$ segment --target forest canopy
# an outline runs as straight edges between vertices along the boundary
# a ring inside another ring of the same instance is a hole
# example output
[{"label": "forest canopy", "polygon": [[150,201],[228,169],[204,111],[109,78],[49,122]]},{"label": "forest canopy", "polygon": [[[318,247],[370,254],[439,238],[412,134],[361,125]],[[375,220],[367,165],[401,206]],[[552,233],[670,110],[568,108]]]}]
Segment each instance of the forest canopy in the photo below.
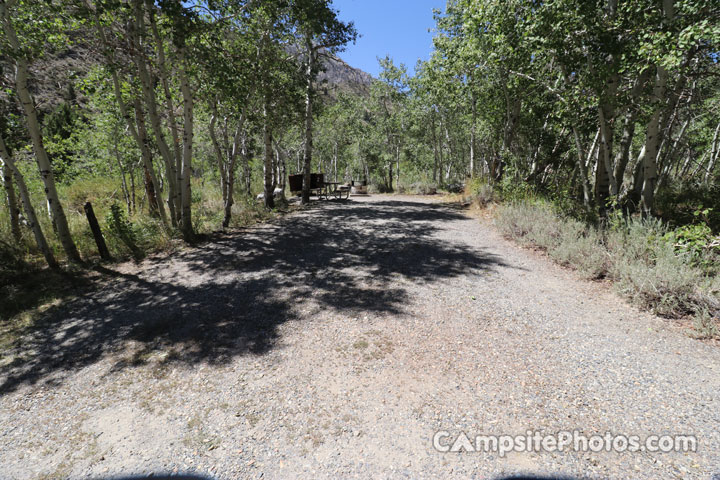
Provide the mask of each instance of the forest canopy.
[{"label": "forest canopy", "polygon": [[[434,50],[429,60],[417,62],[414,75],[389,57],[379,58],[381,73],[375,80],[343,64],[335,55],[358,37],[353,24],[341,21],[329,0],[215,0],[187,2],[176,0],[1,0],[0,9],[1,80],[0,155],[3,170],[4,206],[0,215],[3,256],[16,259],[42,256],[50,266],[58,266],[58,259],[77,262],[96,255],[82,207],[91,200],[115,253],[137,254],[141,249],[160,247],[178,236],[192,242],[197,234],[239,224],[285,204],[287,175],[321,172],[334,181],[362,180],[379,192],[457,190],[474,182],[486,183],[507,196],[530,194],[547,196],[573,214],[595,222],[613,212],[662,218],[678,226],[701,222],[713,233],[719,229],[718,160],[720,156],[720,53],[720,4],[711,0],[607,0],[601,1],[449,0],[444,10],[435,12]],[[305,188],[301,200],[307,204],[310,192]]]}]

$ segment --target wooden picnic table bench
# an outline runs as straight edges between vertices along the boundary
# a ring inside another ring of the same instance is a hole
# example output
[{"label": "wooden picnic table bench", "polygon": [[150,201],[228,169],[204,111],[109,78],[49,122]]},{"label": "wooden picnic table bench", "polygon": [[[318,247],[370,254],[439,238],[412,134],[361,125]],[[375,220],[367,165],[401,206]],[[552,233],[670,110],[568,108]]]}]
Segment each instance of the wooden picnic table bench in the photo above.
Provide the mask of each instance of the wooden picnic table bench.
[{"label": "wooden picnic table bench", "polygon": [[[310,181],[310,191],[312,195],[317,195],[319,199],[323,199],[328,200],[332,198],[337,199],[348,199],[350,194],[351,186],[338,182],[325,182],[323,173],[312,173]],[[290,192],[299,195],[302,189],[303,183],[303,174],[289,175]]]},{"label": "wooden picnic table bench", "polygon": [[321,198],[324,196],[326,200],[329,200],[331,196],[336,199],[340,200],[341,199],[348,199],[350,192],[350,186],[345,185],[341,182],[324,182],[323,187],[324,187],[319,197]]}]

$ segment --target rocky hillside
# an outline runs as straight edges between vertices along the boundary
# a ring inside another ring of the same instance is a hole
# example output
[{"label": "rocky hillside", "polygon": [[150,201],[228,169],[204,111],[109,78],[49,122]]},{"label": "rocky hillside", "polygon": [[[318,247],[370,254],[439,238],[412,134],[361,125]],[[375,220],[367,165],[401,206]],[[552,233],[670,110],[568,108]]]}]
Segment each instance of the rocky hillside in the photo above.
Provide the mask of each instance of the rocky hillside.
[{"label": "rocky hillside", "polygon": [[[75,43],[66,50],[49,56],[34,63],[31,67],[31,88],[34,94],[40,111],[48,114],[67,99],[68,89],[71,84],[81,79],[96,65],[103,60],[98,50],[86,44],[82,38],[77,38]],[[335,55],[327,54],[322,57],[324,61],[324,69],[319,75],[318,86],[322,95],[333,99],[341,92],[368,95],[373,79],[371,75],[351,66]],[[4,65],[0,58],[0,74],[5,73],[2,83],[11,84],[10,74],[12,70],[10,65]],[[82,93],[78,92],[79,100],[82,104]]]},{"label": "rocky hillside", "polygon": [[325,70],[319,74],[319,80],[324,87],[328,95],[334,96],[341,92],[346,92],[364,95],[368,95],[373,79],[371,75],[363,71],[349,65],[337,56],[331,55],[326,55],[324,64]]}]

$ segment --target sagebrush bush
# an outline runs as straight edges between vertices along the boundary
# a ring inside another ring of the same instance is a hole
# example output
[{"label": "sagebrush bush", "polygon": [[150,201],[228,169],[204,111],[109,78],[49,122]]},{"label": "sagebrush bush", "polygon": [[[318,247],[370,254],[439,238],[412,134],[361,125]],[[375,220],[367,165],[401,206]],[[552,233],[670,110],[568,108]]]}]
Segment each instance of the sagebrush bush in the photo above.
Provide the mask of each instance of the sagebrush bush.
[{"label": "sagebrush bush", "polygon": [[672,316],[696,312],[703,304],[700,292],[707,284],[704,272],[692,263],[689,257],[677,254],[672,244],[664,240],[665,228],[655,221],[630,220],[625,229],[615,229],[608,233],[608,248],[613,261],[611,267],[611,275],[621,293],[631,298],[642,307],[661,315]]},{"label": "sagebrush bush", "polygon": [[694,321],[694,326],[696,333],[696,337],[702,339],[720,338],[720,319],[715,315],[711,314],[707,307],[695,314]]},{"label": "sagebrush bush", "polygon": [[483,207],[497,200],[495,192],[493,187],[488,184],[484,184],[477,189],[473,199],[473,201],[477,206]]},{"label": "sagebrush bush", "polygon": [[659,220],[649,220],[612,218],[606,228],[599,230],[582,222],[559,215],[547,201],[521,201],[502,205],[496,211],[495,223],[505,236],[545,249],[555,261],[575,268],[587,278],[600,278],[606,276],[612,279],[620,293],[628,297],[641,307],[661,315],[676,316],[708,312],[702,320],[695,321],[709,332],[715,324],[705,319],[708,315],[715,320],[720,309],[720,280],[715,274],[719,266],[697,261],[697,256],[689,255],[672,241],[676,236],[668,235],[667,229]]},{"label": "sagebrush bush", "polygon": [[554,248],[559,241],[562,230],[560,220],[547,203],[519,202],[503,205],[497,210],[495,221],[503,234],[510,237],[518,239],[523,243],[530,244],[546,249]]},{"label": "sagebrush bush", "polygon": [[450,193],[462,193],[464,190],[464,185],[461,183],[457,182],[453,182],[445,186],[445,190]]},{"label": "sagebrush bush", "polygon": [[535,210],[530,209],[529,213],[535,212],[536,216],[530,219],[531,225],[530,230],[527,236],[529,241],[545,250],[550,251],[558,246],[562,240],[563,222],[553,211],[548,208],[540,208]]},{"label": "sagebrush bush", "polygon": [[555,247],[550,250],[550,256],[561,264],[574,267],[585,277],[591,279],[603,278],[607,273],[609,257],[600,236],[596,230],[586,227],[580,222],[568,219],[563,226],[560,241]]},{"label": "sagebrush bush", "polygon": [[521,208],[516,205],[502,205],[496,210],[495,223],[503,235],[517,240],[523,243],[527,242],[526,236],[533,228],[533,221],[526,209]]},{"label": "sagebrush bush", "polygon": [[386,193],[386,188],[383,186],[373,183],[372,183],[367,186],[367,190],[369,194],[373,194]]},{"label": "sagebrush bush", "polygon": [[433,183],[423,182],[415,182],[410,187],[410,192],[417,195],[433,195],[437,193],[437,185]]}]

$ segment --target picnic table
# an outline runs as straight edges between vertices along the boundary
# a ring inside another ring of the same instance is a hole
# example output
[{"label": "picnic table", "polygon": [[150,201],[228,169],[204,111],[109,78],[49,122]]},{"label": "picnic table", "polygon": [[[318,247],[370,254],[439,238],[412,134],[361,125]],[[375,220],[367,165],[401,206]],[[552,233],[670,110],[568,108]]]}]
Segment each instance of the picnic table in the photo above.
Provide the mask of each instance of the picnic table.
[{"label": "picnic table", "polygon": [[326,200],[329,200],[331,196],[336,199],[345,199],[349,199],[350,190],[349,186],[345,185],[341,182],[324,182],[323,187],[320,193],[319,198],[325,197]]},{"label": "picnic table", "polygon": [[[319,199],[329,200],[330,198],[339,199],[348,199],[350,194],[351,186],[338,182],[325,182],[323,173],[312,173],[310,181],[310,192],[317,195]],[[290,190],[295,194],[299,195],[302,189],[303,183],[303,174],[289,175]]]}]

